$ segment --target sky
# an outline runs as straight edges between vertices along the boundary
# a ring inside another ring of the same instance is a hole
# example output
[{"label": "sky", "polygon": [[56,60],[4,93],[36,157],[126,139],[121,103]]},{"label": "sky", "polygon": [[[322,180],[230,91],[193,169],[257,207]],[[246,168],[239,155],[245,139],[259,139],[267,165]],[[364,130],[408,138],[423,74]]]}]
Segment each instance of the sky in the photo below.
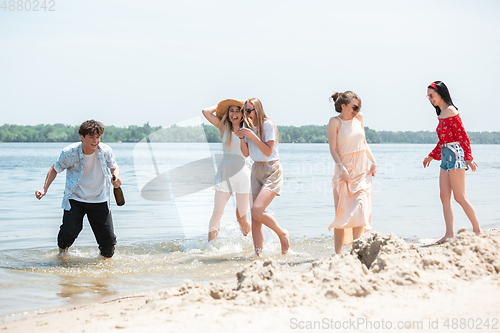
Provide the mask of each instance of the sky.
[{"label": "sky", "polygon": [[351,90],[361,97],[366,126],[376,130],[407,131],[434,130],[437,124],[435,111],[425,96],[428,83],[442,79],[447,85],[468,131],[499,131],[500,115],[495,100],[500,91],[500,0],[463,1],[459,0],[396,0],[224,1],[220,0],[162,1],[88,0],[84,1],[52,0],[53,10],[27,11],[29,0],[22,0],[25,5],[21,11],[0,7],[0,124],[34,125],[61,123],[75,126],[88,119],[98,119],[106,125],[124,126],[145,124],[167,126],[201,115],[201,110],[229,97],[242,100],[254,97],[260,98],[267,116],[278,125],[325,125],[336,113],[328,98],[333,92]]}]

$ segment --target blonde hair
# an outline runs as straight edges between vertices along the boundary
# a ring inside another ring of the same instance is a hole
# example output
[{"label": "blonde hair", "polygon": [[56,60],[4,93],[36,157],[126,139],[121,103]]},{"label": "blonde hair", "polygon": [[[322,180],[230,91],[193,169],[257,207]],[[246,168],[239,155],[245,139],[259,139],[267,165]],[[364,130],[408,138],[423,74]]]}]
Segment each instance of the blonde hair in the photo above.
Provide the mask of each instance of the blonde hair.
[{"label": "blonde hair", "polygon": [[[263,124],[265,120],[271,121],[266,115],[263,108],[262,104],[260,100],[256,98],[250,98],[244,102],[243,106],[244,110],[243,115],[243,120],[246,126],[250,128],[257,127],[257,135],[263,142]],[[254,106],[256,114],[256,124],[253,124],[252,119],[248,118],[246,113],[245,106],[247,102],[252,104]],[[279,141],[279,132],[277,126],[273,123],[276,128],[276,145]]]},{"label": "blonde hair", "polygon": [[[236,106],[237,107],[241,110],[242,109],[238,106],[236,105],[232,105],[228,107],[221,119],[219,123],[218,128],[223,138],[225,133],[229,133],[233,131],[233,125],[231,121],[230,120],[229,114],[229,110],[232,106]],[[224,150],[230,146],[232,138],[232,135],[228,135],[227,139],[223,145],[223,150]],[[243,116],[239,123],[240,127],[241,127],[243,123]]]}]

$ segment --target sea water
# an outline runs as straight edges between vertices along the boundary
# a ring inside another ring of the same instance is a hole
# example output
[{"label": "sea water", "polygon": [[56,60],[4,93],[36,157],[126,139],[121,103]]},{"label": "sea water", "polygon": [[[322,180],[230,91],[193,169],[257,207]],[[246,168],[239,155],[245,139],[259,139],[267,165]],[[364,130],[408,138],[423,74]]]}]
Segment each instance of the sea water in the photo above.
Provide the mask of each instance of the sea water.
[{"label": "sea water", "polygon": [[[111,260],[101,258],[92,232],[86,220],[82,231],[66,257],[58,256],[56,239],[62,216],[61,202],[66,174],[59,174],[42,200],[36,200],[34,192],[42,187],[48,170],[67,143],[0,143],[0,316],[53,307],[67,307],[117,298],[123,295],[178,285],[187,278],[201,284],[213,280],[234,280],[237,272],[254,258],[251,237],[242,237],[235,216],[235,203],[233,198],[227,203],[218,240],[212,244],[207,243],[208,222],[213,208],[213,190],[208,182],[201,190],[166,201],[149,201],[140,195],[145,184],[159,175],[220,153],[221,144],[193,143],[144,143],[140,144],[126,143],[110,143],[120,168],[126,205],[119,208],[113,201],[111,206],[118,243],[115,256]],[[274,258],[282,264],[292,266],[310,263],[313,259],[334,254],[333,233],[327,230],[334,217],[333,199],[331,183],[334,167],[327,144],[278,144],[284,172],[284,185],[280,197],[275,198],[268,210],[290,232],[292,255],[280,256],[279,239],[265,227],[265,255]],[[373,182],[374,192],[372,216],[372,230],[386,234],[391,232],[407,240],[417,242],[423,239],[436,239],[444,234],[444,224],[439,193],[439,162],[434,160],[429,168],[423,169],[422,162],[434,145],[414,144],[372,144],[371,148],[378,162],[378,172]],[[499,226],[500,145],[472,145],[474,159],[479,165],[477,172],[466,171],[466,194],[475,207],[483,230]],[[455,203],[455,229],[472,226],[460,207]],[[186,172],[183,183],[198,182],[201,172]]]}]

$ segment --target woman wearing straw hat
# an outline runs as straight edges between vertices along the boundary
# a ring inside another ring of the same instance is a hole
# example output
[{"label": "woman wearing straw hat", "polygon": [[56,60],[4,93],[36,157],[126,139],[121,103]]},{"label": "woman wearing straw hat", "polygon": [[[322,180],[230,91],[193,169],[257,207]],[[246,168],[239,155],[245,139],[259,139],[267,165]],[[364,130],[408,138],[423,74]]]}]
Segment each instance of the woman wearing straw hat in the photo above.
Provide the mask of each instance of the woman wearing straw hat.
[{"label": "woman wearing straw hat", "polygon": [[218,105],[206,108],[201,111],[207,120],[219,129],[222,138],[223,158],[218,167],[219,183],[215,186],[214,209],[209,225],[208,241],[216,240],[219,231],[220,223],[225,207],[232,193],[235,193],[236,205],[236,216],[242,232],[246,236],[250,231],[251,227],[247,219],[247,211],[249,202],[250,184],[251,165],[249,159],[243,156],[240,147],[240,139],[234,132],[238,130],[241,126],[243,121],[242,110],[243,102],[232,99],[227,99],[218,103]]}]

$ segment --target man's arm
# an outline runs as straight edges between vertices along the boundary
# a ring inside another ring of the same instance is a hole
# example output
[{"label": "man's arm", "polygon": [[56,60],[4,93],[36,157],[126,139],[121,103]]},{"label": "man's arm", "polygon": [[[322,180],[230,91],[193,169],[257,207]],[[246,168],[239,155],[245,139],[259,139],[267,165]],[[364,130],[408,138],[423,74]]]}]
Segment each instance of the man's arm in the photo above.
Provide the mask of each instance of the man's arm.
[{"label": "man's arm", "polygon": [[54,165],[52,165],[47,174],[43,189],[35,191],[36,198],[39,200],[46,194],[51,184],[55,178],[56,178],[57,174],[56,170],[54,169]]},{"label": "man's arm", "polygon": [[117,168],[111,169],[110,167],[110,170],[113,177],[114,175],[114,181],[112,178],[112,183],[115,188],[121,187],[122,183],[119,177],[120,171],[120,170],[117,164],[116,167]]}]

